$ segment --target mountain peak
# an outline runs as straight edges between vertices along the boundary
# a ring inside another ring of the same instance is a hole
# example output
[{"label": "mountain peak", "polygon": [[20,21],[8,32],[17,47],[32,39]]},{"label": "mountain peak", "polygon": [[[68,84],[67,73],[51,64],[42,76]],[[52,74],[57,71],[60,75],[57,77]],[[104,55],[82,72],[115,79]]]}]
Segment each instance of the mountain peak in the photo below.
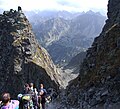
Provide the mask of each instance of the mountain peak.
[{"label": "mountain peak", "polygon": [[85,13],[87,14],[93,14],[96,13],[91,10],[90,10]]},{"label": "mountain peak", "polygon": [[94,15],[94,14],[102,16],[103,15],[99,12],[95,12],[91,10],[88,11],[84,14],[87,14]]}]

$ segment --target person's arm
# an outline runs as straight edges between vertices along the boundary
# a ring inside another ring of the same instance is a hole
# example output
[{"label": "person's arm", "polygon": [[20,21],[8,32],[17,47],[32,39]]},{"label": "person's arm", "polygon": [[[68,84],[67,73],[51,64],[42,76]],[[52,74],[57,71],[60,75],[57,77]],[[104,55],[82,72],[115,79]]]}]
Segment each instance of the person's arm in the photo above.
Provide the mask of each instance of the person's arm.
[{"label": "person's arm", "polygon": [[45,89],[44,90],[44,91],[47,95],[47,90]]},{"label": "person's arm", "polygon": [[0,101],[0,107],[2,107],[2,101]]},{"label": "person's arm", "polygon": [[42,89],[40,92],[40,95],[43,95],[44,93],[44,91]]}]

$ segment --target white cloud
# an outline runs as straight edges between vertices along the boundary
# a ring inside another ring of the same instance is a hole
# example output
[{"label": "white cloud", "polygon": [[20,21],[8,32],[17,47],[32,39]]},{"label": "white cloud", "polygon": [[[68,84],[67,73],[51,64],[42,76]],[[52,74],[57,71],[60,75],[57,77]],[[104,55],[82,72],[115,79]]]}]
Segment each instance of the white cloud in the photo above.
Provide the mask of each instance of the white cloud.
[{"label": "white cloud", "polygon": [[17,9],[18,6],[21,6],[23,10],[48,10],[48,9],[55,10],[53,9],[60,10],[75,11],[87,11],[91,9],[95,11],[96,10],[101,10],[106,11],[107,7],[108,0],[0,0],[0,7],[4,9],[8,9],[6,10],[13,8],[13,9]]}]

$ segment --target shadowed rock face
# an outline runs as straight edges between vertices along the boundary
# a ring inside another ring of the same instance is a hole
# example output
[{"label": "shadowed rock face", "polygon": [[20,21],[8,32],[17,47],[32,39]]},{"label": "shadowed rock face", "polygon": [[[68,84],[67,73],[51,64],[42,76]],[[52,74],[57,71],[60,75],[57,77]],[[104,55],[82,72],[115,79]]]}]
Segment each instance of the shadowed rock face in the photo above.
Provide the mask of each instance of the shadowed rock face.
[{"label": "shadowed rock face", "polygon": [[[76,109],[83,108],[87,109],[91,107],[95,107],[95,109],[101,105],[103,105],[109,109],[115,109],[115,104],[116,106],[118,102],[120,102],[120,54],[120,1],[118,0],[109,0],[108,9],[108,18],[102,32],[99,36],[100,37],[96,37],[93,43],[91,48],[88,49],[86,57],[83,62],[81,66],[80,73],[78,77],[75,80],[71,81],[67,89],[67,94],[68,98],[67,100],[68,106],[70,105],[76,108]],[[113,107],[108,107],[113,104]]]},{"label": "shadowed rock face", "polygon": [[59,74],[49,55],[45,49],[39,45],[32,31],[32,28],[24,14],[23,14],[21,9],[20,9],[17,11],[15,11],[11,9],[10,11],[6,11],[2,14],[4,15],[0,15],[0,78],[0,93],[7,91],[9,92],[14,96],[19,93],[22,92],[24,83],[27,82],[34,82],[38,88],[40,83],[44,83],[46,88],[51,87],[56,89],[57,90],[58,90],[61,83],[60,75]]}]

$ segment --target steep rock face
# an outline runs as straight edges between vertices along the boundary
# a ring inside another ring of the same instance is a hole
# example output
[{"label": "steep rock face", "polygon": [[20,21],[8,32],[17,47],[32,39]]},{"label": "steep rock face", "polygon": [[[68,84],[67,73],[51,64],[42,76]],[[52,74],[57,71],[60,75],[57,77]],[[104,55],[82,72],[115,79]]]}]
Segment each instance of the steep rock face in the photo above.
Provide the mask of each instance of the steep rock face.
[{"label": "steep rock face", "polygon": [[[93,43],[91,48],[88,49],[86,57],[83,62],[81,66],[80,73],[78,77],[75,80],[71,81],[67,89],[67,94],[68,98],[67,100],[68,106],[70,105],[74,107],[75,107],[75,109],[83,108],[87,109],[92,107],[96,109],[104,105],[104,109],[115,109],[114,105],[115,107],[120,101],[120,53],[120,1],[118,0],[109,0],[108,9],[108,20],[107,20],[102,32],[99,37],[96,37]],[[116,109],[120,109],[118,108],[116,108]]]},{"label": "steep rock face", "polygon": [[49,55],[45,49],[39,45],[37,40],[36,40],[34,35],[32,31],[32,27],[20,8],[18,9],[20,10],[16,11],[12,10],[3,12],[3,15],[0,15],[0,78],[1,76],[0,83],[0,93],[6,91],[10,92],[13,95],[11,96],[15,96],[18,93],[22,92],[24,83],[27,82],[34,82],[37,88],[38,88],[40,83],[44,83],[46,88],[52,87],[58,90],[59,87],[61,82],[59,73],[58,72]]}]

